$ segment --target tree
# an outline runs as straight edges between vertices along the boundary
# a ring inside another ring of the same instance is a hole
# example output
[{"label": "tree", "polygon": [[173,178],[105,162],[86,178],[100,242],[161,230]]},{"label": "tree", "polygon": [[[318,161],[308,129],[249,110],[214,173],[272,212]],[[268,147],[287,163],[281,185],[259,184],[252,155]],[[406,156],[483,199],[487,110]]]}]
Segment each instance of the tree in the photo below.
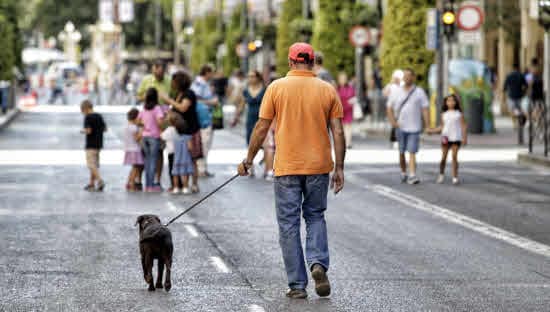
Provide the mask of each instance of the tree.
[{"label": "tree", "polygon": [[418,76],[417,83],[425,88],[427,85],[427,74],[431,63],[432,65],[434,58],[434,53],[427,50],[425,44],[426,9],[435,4],[433,0],[389,0],[387,10],[383,20],[384,35],[382,41],[381,61],[383,78],[388,82],[391,77],[392,72],[396,69],[410,68],[414,70]]},{"label": "tree", "polygon": [[[123,30],[125,37],[125,42],[128,49],[140,49],[144,47],[155,47],[155,2],[151,0],[143,0],[141,1],[136,1],[134,7],[134,21],[122,24]],[[168,0],[162,0],[161,4],[162,4],[161,24],[162,29],[161,36],[161,49],[172,51],[174,39],[173,28],[171,20],[171,7],[167,1]]]},{"label": "tree", "polygon": [[16,59],[14,52],[15,50],[13,45],[14,41],[13,25],[0,13],[0,37],[3,41],[3,45],[0,51],[0,80],[11,80],[13,73],[12,68],[14,67]]},{"label": "tree", "polygon": [[[6,34],[11,32],[11,39],[9,42],[3,37],[1,37],[4,42],[11,46],[11,52],[13,56],[13,62],[12,66],[22,67],[22,61],[23,37],[19,24],[19,21],[22,15],[23,10],[22,9],[21,2],[14,0],[0,0],[0,16],[3,16],[6,24],[9,29],[5,30]],[[2,47],[2,49],[6,49],[6,47]]]},{"label": "tree", "polygon": [[217,31],[217,20],[218,16],[215,14],[209,14],[196,20],[194,26],[195,32],[192,41],[192,46],[191,67],[194,72],[198,72],[201,66],[208,63],[214,63],[216,60],[216,54],[218,45],[223,41],[223,35]]},{"label": "tree", "polygon": [[354,49],[348,40],[348,36],[351,25],[351,21],[350,17],[353,16],[354,0],[343,0],[339,1],[323,0],[319,0],[319,10],[316,15],[313,30],[313,47],[324,54],[324,65],[333,75],[339,71],[344,71],[352,74],[355,62],[354,53]]},{"label": "tree", "polygon": [[282,5],[282,10],[278,20],[276,42],[276,66],[278,74],[282,76],[286,74],[288,67],[288,49],[292,43],[300,40],[300,34],[296,32],[296,28],[291,28],[291,23],[296,20],[301,19],[302,5],[302,1],[294,0],[285,0]]},{"label": "tree", "polygon": [[516,1],[489,0],[486,4],[486,18],[484,24],[485,31],[495,30],[502,26],[506,34],[506,40],[514,46],[516,51],[518,50],[521,43],[521,14],[517,14],[520,10],[520,3]]},{"label": "tree", "polygon": [[46,37],[56,37],[63,30],[66,23],[70,20],[82,34],[81,46],[86,46],[90,43],[90,38],[89,34],[86,30],[86,26],[95,23],[97,19],[97,1],[83,0],[43,0],[36,6],[32,25],[33,28],[41,30]]},{"label": "tree", "polygon": [[223,63],[224,71],[225,75],[230,75],[233,70],[240,67],[240,61],[239,57],[236,52],[237,43],[238,44],[242,41],[245,35],[241,29],[242,9],[242,5],[240,5],[235,7],[232,13],[229,23],[226,28],[225,39],[224,43],[226,47],[227,51],[226,55],[224,56]]}]

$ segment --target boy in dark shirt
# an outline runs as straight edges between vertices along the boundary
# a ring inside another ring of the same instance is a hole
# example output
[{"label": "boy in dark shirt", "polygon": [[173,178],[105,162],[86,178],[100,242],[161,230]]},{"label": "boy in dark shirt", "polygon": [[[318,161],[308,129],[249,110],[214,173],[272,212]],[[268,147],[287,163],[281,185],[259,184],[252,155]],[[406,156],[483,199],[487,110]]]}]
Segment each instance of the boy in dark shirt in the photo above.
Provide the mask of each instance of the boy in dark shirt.
[{"label": "boy in dark shirt", "polygon": [[96,189],[95,185],[97,181],[97,191],[103,191],[105,184],[100,175],[99,170],[99,155],[100,151],[103,147],[103,134],[106,130],[106,126],[101,115],[93,111],[93,106],[91,102],[86,100],[81,103],[81,111],[84,116],[84,126],[80,133],[86,134],[86,140],[85,147],[87,167],[90,169],[90,183],[84,187],[85,191],[95,191]]}]

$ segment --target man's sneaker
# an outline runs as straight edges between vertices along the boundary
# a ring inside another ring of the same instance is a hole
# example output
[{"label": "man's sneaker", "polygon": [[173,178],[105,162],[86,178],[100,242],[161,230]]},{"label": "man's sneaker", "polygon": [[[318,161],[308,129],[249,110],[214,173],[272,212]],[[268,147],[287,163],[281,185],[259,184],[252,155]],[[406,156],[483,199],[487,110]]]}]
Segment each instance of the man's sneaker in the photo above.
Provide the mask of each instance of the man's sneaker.
[{"label": "man's sneaker", "polygon": [[444,181],[445,176],[442,174],[440,174],[437,179],[436,182],[438,184],[442,184]]},{"label": "man's sneaker", "polygon": [[159,189],[160,193],[161,191],[162,193],[163,189],[160,183],[157,182],[153,184],[153,188],[158,189]]},{"label": "man's sneaker", "polygon": [[407,175],[402,173],[401,176],[401,183],[407,183],[408,176]]},{"label": "man's sneaker", "polygon": [[452,180],[452,184],[454,185],[458,185],[460,183],[458,178],[457,177],[453,177]]},{"label": "man's sneaker", "polygon": [[171,192],[171,193],[176,195],[179,194],[180,194],[180,189],[176,187],[174,187]]},{"label": "man's sneaker", "polygon": [[318,264],[314,264],[312,268],[311,275],[315,282],[315,289],[317,294],[321,297],[325,297],[330,295],[331,289],[329,281],[325,270],[322,266]]},{"label": "man's sneaker", "polygon": [[303,299],[307,298],[307,293],[305,289],[288,289],[286,296],[293,299]]},{"label": "man's sneaker", "polygon": [[104,190],[105,186],[105,182],[102,180],[101,180],[98,182],[97,191],[101,191],[100,192]]},{"label": "man's sneaker", "polygon": [[191,190],[187,187],[184,187],[182,190],[182,194],[187,195],[191,194]]},{"label": "man's sneaker", "polygon": [[420,182],[420,180],[415,176],[410,176],[407,181],[408,184],[411,185],[419,184]]},{"label": "man's sneaker", "polygon": [[92,185],[86,185],[84,188],[84,190],[89,192],[93,192],[95,191],[95,187]]}]

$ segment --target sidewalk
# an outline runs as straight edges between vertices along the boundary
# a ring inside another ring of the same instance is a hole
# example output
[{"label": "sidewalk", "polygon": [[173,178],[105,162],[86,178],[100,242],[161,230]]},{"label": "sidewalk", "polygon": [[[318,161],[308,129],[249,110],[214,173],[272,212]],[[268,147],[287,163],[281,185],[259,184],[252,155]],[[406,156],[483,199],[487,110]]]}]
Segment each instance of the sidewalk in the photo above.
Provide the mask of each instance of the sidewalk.
[{"label": "sidewalk", "polygon": [[2,129],[7,126],[8,126],[11,121],[18,115],[20,111],[18,108],[13,108],[15,109],[8,110],[5,115],[0,113],[0,129]]}]

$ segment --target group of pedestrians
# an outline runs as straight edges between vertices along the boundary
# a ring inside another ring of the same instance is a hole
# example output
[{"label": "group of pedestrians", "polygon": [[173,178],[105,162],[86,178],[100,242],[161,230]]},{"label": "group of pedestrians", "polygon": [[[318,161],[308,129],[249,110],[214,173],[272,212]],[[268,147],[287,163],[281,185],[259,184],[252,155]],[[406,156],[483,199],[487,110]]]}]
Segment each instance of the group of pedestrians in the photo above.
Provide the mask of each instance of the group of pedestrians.
[{"label": "group of pedestrians", "polygon": [[[384,89],[384,95],[388,97],[387,110],[388,120],[392,127],[392,137],[390,141],[395,139],[398,143],[399,151],[399,163],[401,171],[401,182],[411,184],[417,184],[421,182],[416,173],[417,165],[416,156],[419,150],[421,133],[425,131],[429,134],[441,133],[441,153],[440,170],[436,182],[440,184],[444,182],[447,157],[450,149],[452,153],[452,181],[455,185],[459,183],[458,174],[458,152],[460,147],[467,144],[467,128],[461,106],[459,97],[455,95],[450,95],[445,98],[442,108],[441,123],[437,128],[430,128],[429,121],[429,101],[425,91],[415,84],[416,76],[412,68],[394,72],[391,83]],[[409,161],[407,166],[406,152],[408,153]]]},{"label": "group of pedestrians", "polygon": [[[287,297],[298,299],[307,297],[308,271],[315,282],[315,291],[321,298],[331,294],[331,286],[327,274],[330,264],[325,214],[329,187],[338,193],[344,188],[344,162],[346,150],[346,131],[343,122],[352,110],[353,89],[344,75],[339,75],[337,84],[322,68],[322,59],[317,61],[312,47],[306,43],[295,43],[289,48],[288,59],[290,70],[287,75],[266,86],[258,72],[248,72],[248,84],[241,84],[240,78],[227,84],[242,87],[237,93],[242,95],[232,126],[238,124],[241,115],[247,107],[246,127],[247,155],[237,169],[241,176],[253,174],[254,158],[262,147],[267,155],[275,149],[265,149],[276,141],[277,156],[266,175],[274,180],[276,214],[279,230],[279,239],[288,280]],[[154,76],[144,78],[143,95],[138,95],[145,102],[141,112],[134,108],[129,111],[125,142],[125,163],[132,166],[128,179],[128,190],[137,190],[144,168],[146,191],[160,191],[159,163],[162,170],[162,147],[164,141],[168,157],[173,193],[187,193],[198,192],[198,178],[200,171],[208,177],[207,165],[199,165],[199,159],[205,161],[212,139],[212,109],[220,105],[215,86],[208,85],[213,73],[212,67],[204,66],[195,81],[184,71],[176,72],[168,84],[159,66],[153,69]],[[452,149],[454,161],[461,144],[466,142],[465,125],[458,98],[452,95],[446,98],[441,128],[428,129],[427,98],[425,92],[414,84],[414,72],[408,68],[404,73],[404,85],[391,92],[388,108],[388,116],[397,133],[400,146],[400,160],[403,181],[413,184],[417,184],[415,155],[418,150],[422,121],[429,132],[443,132],[442,141],[445,160],[448,150]],[[102,147],[102,133],[107,129],[100,115],[94,113],[90,102],[84,102],[81,109],[85,116],[84,131],[87,135],[87,156],[91,173],[90,188],[102,189],[105,184],[97,171],[99,156],[98,150]],[[300,227],[302,215],[306,224],[306,239],[305,258],[302,244]],[[404,153],[409,151],[410,161],[408,174]],[[457,166],[452,171],[456,176]]]},{"label": "group of pedestrians", "polygon": [[[204,119],[211,118],[209,106],[219,105],[218,100],[202,88],[204,83],[208,81],[211,70],[207,66],[195,80],[185,71],[176,71],[169,80],[165,75],[164,63],[156,62],[152,67],[152,75],[145,76],[137,93],[137,99],[143,103],[142,109],[132,108],[127,113],[128,123],[124,132],[124,164],[131,167],[126,184],[126,190],[131,191],[162,192],[161,179],[164,166],[164,151],[167,155],[170,180],[168,191],[175,194],[199,193],[198,176],[212,176],[206,169],[206,157],[212,140],[211,125]],[[81,105],[82,114],[86,115],[82,132],[86,134],[86,158],[91,177],[90,183],[84,188],[89,191],[102,191],[105,185],[99,174],[99,152],[103,146],[103,133],[107,130],[102,116],[93,112],[93,104],[89,101],[84,101]],[[145,177],[145,184],[141,183],[143,172]],[[199,166],[199,160],[202,160],[202,170]]]},{"label": "group of pedestrians", "polygon": [[530,68],[521,73],[518,63],[513,65],[513,70],[507,76],[504,82],[503,87],[507,101],[508,109],[512,116],[515,126],[518,130],[518,144],[523,144],[524,140],[523,129],[528,119],[529,110],[535,114],[539,114],[544,101],[543,80],[537,59],[532,59]]}]

